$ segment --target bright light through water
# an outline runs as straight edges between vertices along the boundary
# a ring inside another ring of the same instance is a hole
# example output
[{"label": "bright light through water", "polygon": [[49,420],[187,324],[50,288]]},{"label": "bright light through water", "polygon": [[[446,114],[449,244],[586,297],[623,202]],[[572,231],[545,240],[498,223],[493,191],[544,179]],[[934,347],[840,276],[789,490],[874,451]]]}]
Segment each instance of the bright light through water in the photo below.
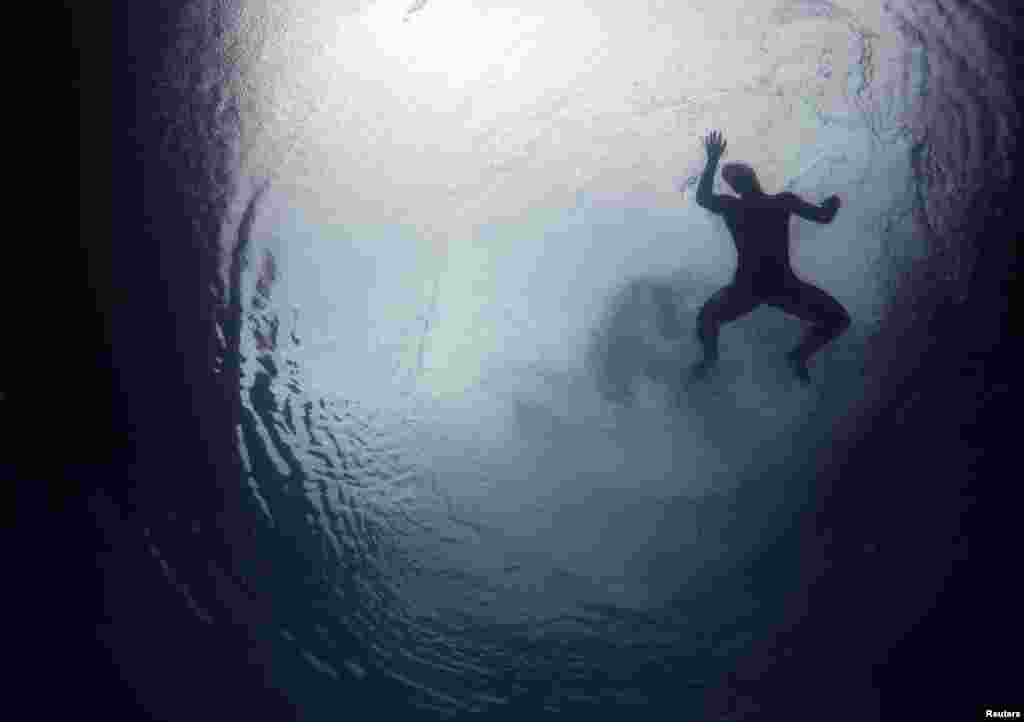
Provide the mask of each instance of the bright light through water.
[{"label": "bright light through water", "polygon": [[[907,184],[906,147],[898,138],[902,106],[909,101],[903,71],[908,49],[877,9],[804,16],[740,3],[630,5],[522,3],[512,8],[467,2],[383,3],[341,18],[329,7],[295,10],[288,29],[302,43],[269,43],[252,73],[275,72],[262,131],[279,139],[282,163],[256,229],[257,240],[277,239],[287,301],[300,308],[308,337],[306,364],[316,387],[358,397],[403,383],[422,392],[464,391],[493,365],[547,360],[563,364],[575,362],[606,294],[629,277],[687,269],[721,280],[732,262],[729,238],[679,187],[702,169],[701,132],[720,127],[730,139],[729,158],[752,162],[769,190],[798,189],[812,199],[856,190],[838,224],[823,229],[793,225],[796,266],[866,316],[875,302],[879,240],[870,223],[902,197]],[[870,51],[871,88],[858,63]]]}]

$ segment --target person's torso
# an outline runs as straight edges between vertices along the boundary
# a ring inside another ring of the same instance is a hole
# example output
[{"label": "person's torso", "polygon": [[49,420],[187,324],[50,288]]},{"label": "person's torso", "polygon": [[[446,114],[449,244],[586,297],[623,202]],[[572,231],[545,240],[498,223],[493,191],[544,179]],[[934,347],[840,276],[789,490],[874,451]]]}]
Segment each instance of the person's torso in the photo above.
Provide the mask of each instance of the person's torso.
[{"label": "person's torso", "polygon": [[774,195],[756,199],[737,199],[723,216],[730,231],[737,251],[737,280],[750,282],[756,285],[773,285],[787,280],[792,273],[789,254],[789,212]]}]

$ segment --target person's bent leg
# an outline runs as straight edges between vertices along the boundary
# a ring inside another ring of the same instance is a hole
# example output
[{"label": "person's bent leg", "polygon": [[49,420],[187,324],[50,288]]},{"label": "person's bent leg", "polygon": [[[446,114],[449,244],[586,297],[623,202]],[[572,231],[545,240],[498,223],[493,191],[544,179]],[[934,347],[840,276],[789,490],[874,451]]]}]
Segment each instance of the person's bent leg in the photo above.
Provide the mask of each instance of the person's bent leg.
[{"label": "person's bent leg", "polygon": [[811,323],[800,343],[788,354],[789,358],[804,366],[815,353],[839,336],[850,326],[851,320],[849,313],[836,299],[823,290],[803,281],[797,281],[780,297],[771,299],[767,303]]},{"label": "person's bent leg", "polygon": [[703,358],[694,368],[694,374],[698,376],[703,375],[717,362],[719,353],[718,341],[721,326],[738,318],[755,309],[760,302],[754,294],[732,283],[717,291],[702,307],[697,316],[697,337],[703,348]]}]

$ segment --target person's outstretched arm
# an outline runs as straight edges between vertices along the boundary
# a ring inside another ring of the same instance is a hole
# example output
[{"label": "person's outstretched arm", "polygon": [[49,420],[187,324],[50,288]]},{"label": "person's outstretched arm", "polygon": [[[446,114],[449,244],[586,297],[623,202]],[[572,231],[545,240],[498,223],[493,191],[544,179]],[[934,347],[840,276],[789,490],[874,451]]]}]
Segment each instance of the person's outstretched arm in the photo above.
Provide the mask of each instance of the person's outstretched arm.
[{"label": "person's outstretched arm", "polygon": [[726,197],[713,194],[713,182],[718,163],[726,148],[726,143],[720,132],[712,131],[704,140],[707,156],[707,164],[699,182],[696,201],[700,206],[715,213],[722,213],[725,209],[727,202]]},{"label": "person's outstretched arm", "polygon": [[792,213],[802,218],[824,224],[831,223],[835,217],[841,205],[839,197],[835,195],[831,196],[820,206],[806,202],[794,193],[788,192],[779,195],[788,210]]}]

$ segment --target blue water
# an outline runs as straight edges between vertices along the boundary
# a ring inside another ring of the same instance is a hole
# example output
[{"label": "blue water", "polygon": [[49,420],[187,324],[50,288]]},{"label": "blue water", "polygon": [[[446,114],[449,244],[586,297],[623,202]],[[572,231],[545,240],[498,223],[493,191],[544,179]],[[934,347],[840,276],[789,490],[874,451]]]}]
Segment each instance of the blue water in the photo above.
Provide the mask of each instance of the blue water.
[{"label": "blue water", "polygon": [[[174,569],[156,540],[150,550],[198,617],[242,619],[266,655],[298,662],[269,668],[299,708],[300,719],[334,719],[352,689],[381,695],[408,714],[440,719],[477,713],[485,720],[549,714],[569,719],[617,718],[670,708],[673,719],[755,719],[771,692],[764,670],[795,655],[780,633],[804,602],[806,552],[793,531],[814,495],[816,479],[836,439],[851,437],[927,345],[928,332],[918,315],[935,283],[944,283],[953,297],[962,292],[977,256],[963,240],[970,215],[985,211],[980,190],[987,175],[1005,172],[1017,119],[1005,99],[997,48],[985,46],[986,29],[1003,21],[980,3],[888,4],[905,25],[907,68],[921,97],[912,122],[869,141],[904,148],[911,175],[900,201],[873,221],[881,250],[878,277],[886,295],[877,316],[863,315],[816,367],[813,389],[794,387],[775,355],[799,336],[800,324],[763,309],[730,327],[730,351],[714,384],[685,393],[679,386],[681,361],[696,354],[691,334],[697,306],[716,288],[711,278],[687,271],[635,274],[606,291],[580,363],[504,365],[459,399],[412,395],[384,408],[321,390],[303,368],[304,320],[276,300],[273,256],[254,249],[251,229],[261,210],[262,193],[239,197],[245,183],[213,183],[224,195],[210,202],[223,216],[231,202],[245,206],[248,220],[220,239],[218,264],[228,271],[216,322],[220,344],[214,368],[236,421],[230,468],[238,477],[222,484],[247,536],[230,540],[235,568],[218,567],[205,594],[190,584],[188,569]],[[852,160],[810,149],[792,188],[812,187]],[[231,116],[214,114],[197,138],[211,169],[230,175],[230,164],[217,155]],[[819,116],[823,149],[843,147],[845,118]],[[828,3],[789,3],[794,19],[839,11]],[[852,97],[864,90],[865,77],[849,78]],[[872,105],[868,117],[884,117],[887,108]],[[188,33],[208,32],[200,20]],[[858,36],[869,54],[871,38]]]}]

